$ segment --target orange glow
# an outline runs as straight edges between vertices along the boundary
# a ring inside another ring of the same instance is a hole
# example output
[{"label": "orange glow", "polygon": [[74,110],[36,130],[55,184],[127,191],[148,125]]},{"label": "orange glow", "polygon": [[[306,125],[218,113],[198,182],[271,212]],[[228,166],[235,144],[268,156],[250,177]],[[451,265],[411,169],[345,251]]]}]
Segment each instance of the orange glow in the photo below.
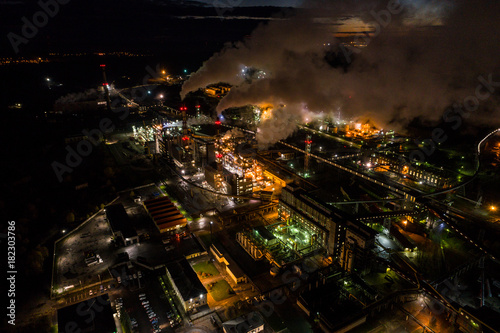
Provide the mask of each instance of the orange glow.
[{"label": "orange glow", "polygon": [[261,120],[263,121],[268,119],[272,117],[272,112],[274,107],[272,104],[264,103],[265,104],[260,104],[259,107],[261,110]]}]

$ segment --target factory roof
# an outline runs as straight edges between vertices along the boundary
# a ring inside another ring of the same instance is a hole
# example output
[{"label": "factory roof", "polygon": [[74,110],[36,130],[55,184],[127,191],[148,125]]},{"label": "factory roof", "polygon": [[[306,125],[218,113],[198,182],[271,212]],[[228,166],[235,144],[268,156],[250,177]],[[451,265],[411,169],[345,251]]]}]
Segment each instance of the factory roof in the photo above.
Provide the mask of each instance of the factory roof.
[{"label": "factory roof", "polygon": [[239,317],[232,320],[227,321],[222,324],[224,332],[231,333],[243,333],[252,332],[256,329],[264,325],[264,320],[262,316],[259,312],[255,311],[243,316]]},{"label": "factory roof", "polygon": [[231,272],[236,278],[240,278],[245,276],[244,272],[234,260],[222,244],[218,242],[213,242],[215,243],[211,246],[227,261],[227,266]]},{"label": "factory roof", "polygon": [[160,230],[165,229],[169,229],[177,225],[183,225],[187,224],[187,220],[184,216],[178,209],[171,201],[168,197],[161,197],[149,200],[144,202],[145,207],[157,226]]},{"label": "factory roof", "polygon": [[193,269],[185,258],[166,264],[166,268],[176,286],[184,301],[188,301],[191,299],[199,297],[202,294],[207,294],[207,291],[201,282]]}]

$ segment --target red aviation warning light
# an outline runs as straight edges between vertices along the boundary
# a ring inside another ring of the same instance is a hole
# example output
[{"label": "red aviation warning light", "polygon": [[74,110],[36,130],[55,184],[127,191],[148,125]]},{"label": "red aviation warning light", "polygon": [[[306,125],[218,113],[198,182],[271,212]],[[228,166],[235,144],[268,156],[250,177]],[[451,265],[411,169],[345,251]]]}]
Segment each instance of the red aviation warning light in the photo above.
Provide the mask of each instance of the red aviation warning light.
[{"label": "red aviation warning light", "polygon": [[103,68],[107,66],[105,64],[101,64],[100,67]]},{"label": "red aviation warning light", "polygon": [[219,153],[220,154],[216,154],[216,158],[219,159],[223,157],[223,155]]},{"label": "red aviation warning light", "polygon": [[221,125],[221,122],[218,116],[216,122],[215,120],[215,125]]},{"label": "red aviation warning light", "polygon": [[305,143],[308,144],[312,144],[312,140],[305,140]]}]

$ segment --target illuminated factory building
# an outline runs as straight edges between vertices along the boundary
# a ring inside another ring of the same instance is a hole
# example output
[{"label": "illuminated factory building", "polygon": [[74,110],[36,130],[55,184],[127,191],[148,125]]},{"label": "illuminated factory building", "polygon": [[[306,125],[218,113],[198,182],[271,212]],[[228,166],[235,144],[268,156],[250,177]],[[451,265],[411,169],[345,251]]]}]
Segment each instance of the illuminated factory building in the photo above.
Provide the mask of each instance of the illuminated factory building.
[{"label": "illuminated factory building", "polygon": [[369,250],[373,249],[376,232],[371,229],[360,222],[355,221],[351,221],[349,217],[335,208],[328,205],[315,198],[296,185],[291,184],[282,190],[281,196],[278,207],[278,213],[281,220],[286,222],[287,225],[293,225],[304,230],[309,235],[311,244],[318,244],[325,249],[328,255],[337,259],[343,268],[347,271],[351,271],[354,269],[364,270],[370,266],[367,260]]},{"label": "illuminated factory building", "polygon": [[306,191],[293,184],[291,184],[282,189],[281,197],[279,202],[278,211],[280,218],[288,224],[297,224],[308,231],[311,238],[311,242],[316,242],[326,249],[328,253],[333,256],[338,256],[340,252],[342,227],[339,223],[333,220],[332,211],[326,205],[316,201],[307,195]]},{"label": "illuminated factory building", "polygon": [[229,92],[230,88],[229,86],[219,85],[215,86],[215,85],[208,87],[205,89],[205,93],[209,96],[215,98],[220,98],[224,96]]},{"label": "illuminated factory building", "polygon": [[244,149],[246,140],[244,137],[235,135],[226,135],[216,144],[215,151],[215,162],[210,164],[205,167],[205,177],[207,181],[211,186],[228,194],[251,196],[253,192],[260,189],[265,183],[263,176],[263,168],[252,157],[252,153]]},{"label": "illuminated factory building", "polygon": [[450,177],[444,171],[433,168],[426,167],[422,164],[412,163],[395,155],[388,152],[383,153],[378,153],[370,155],[368,159],[375,171],[383,172],[384,171],[391,171],[399,174],[409,179],[412,179],[421,183],[440,188],[445,188],[450,186]]}]

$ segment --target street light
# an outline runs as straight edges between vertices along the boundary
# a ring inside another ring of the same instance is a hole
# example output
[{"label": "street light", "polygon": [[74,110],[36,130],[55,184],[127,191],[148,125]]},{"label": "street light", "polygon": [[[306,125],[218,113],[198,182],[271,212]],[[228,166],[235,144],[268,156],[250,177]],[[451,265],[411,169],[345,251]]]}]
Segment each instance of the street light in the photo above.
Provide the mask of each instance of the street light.
[{"label": "street light", "polygon": [[213,242],[212,237],[212,229],[213,221],[210,221],[210,230],[211,240],[211,244]]},{"label": "street light", "polygon": [[496,211],[497,207],[493,205],[491,205],[490,208],[491,211]]}]

